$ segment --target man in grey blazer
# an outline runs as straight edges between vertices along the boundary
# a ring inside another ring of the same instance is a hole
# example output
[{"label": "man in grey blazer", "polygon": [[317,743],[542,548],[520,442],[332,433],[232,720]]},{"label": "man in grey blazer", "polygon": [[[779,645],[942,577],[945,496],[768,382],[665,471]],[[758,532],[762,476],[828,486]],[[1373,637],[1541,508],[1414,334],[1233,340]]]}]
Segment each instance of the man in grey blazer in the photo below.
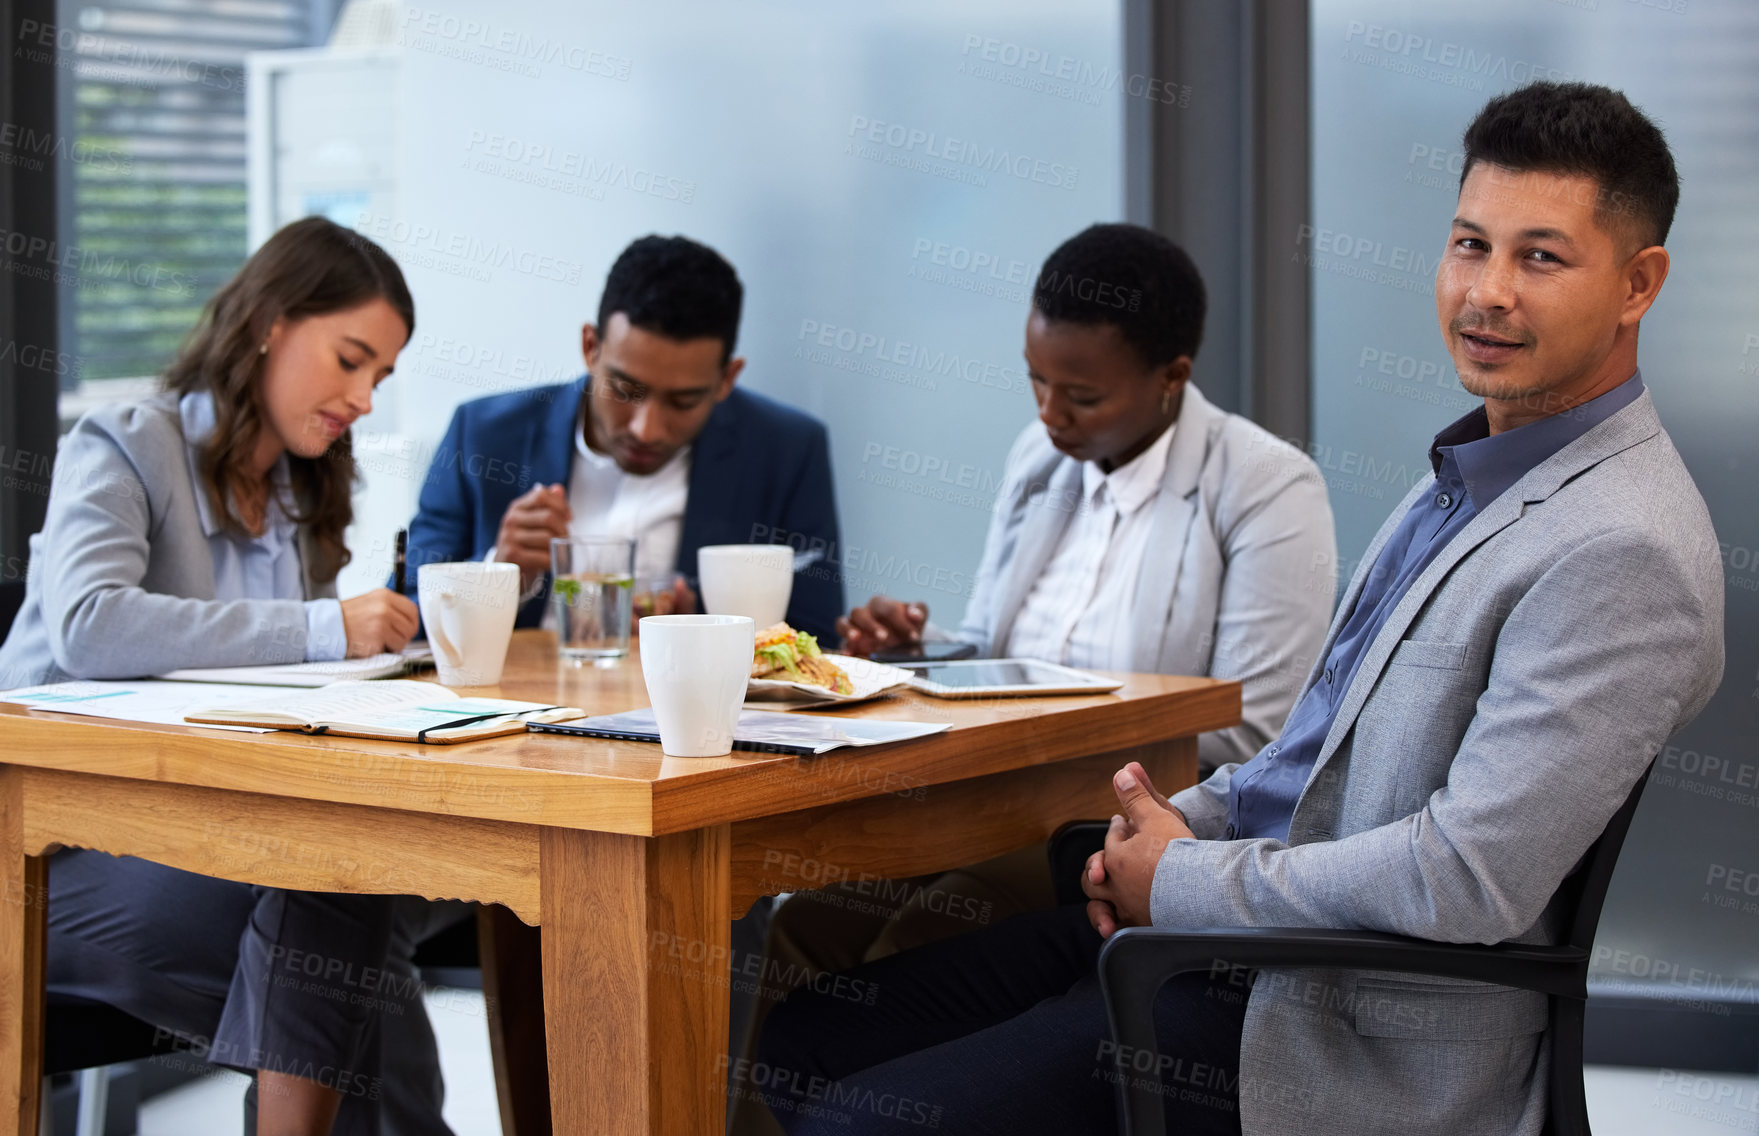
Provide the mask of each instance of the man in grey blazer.
[{"label": "man in grey blazer", "polygon": [[[777,1111],[793,1132],[893,1130],[858,1104],[904,1093],[935,1108],[940,1127],[965,1132],[1114,1132],[1105,1014],[1091,972],[1100,941],[1120,926],[1303,926],[1377,930],[1452,942],[1556,942],[1562,930],[1554,895],[1664,743],[1706,704],[1722,675],[1722,573],[1708,513],[1637,375],[1637,329],[1669,270],[1663,243],[1678,199],[1678,179],[1662,133],[1617,92],[1581,84],[1535,84],[1491,100],[1467,131],[1460,200],[1435,283],[1439,323],[1463,384],[1486,403],[1438,434],[1429,455],[1434,474],[1416,485],[1370,545],[1282,735],[1256,755],[1167,800],[1134,762],[1115,777],[1123,813],[1083,875],[1090,903],[880,962],[860,975],[885,993],[870,1016],[806,995],[776,1009],[762,1055]],[[1425,1132],[1538,1136],[1547,1121],[1543,996],[1485,984],[1349,971],[1263,972],[1253,983],[1225,967],[1169,983],[1155,1007],[1176,1131],[1314,1136]],[[925,1012],[949,986],[970,991],[959,1022]],[[838,1126],[802,1103],[834,1098],[855,1115]]]}]

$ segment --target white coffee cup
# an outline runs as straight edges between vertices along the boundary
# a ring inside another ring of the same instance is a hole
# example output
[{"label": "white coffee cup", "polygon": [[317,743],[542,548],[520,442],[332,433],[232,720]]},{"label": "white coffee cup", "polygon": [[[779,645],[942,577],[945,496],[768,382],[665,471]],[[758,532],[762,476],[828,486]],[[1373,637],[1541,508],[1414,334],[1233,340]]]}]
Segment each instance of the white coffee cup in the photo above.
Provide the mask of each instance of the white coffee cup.
[{"label": "white coffee cup", "polygon": [[792,591],[794,552],[788,545],[750,544],[706,546],[698,550],[698,571],[705,611],[712,614],[745,616],[751,618],[759,630],[784,621]]},{"label": "white coffee cup", "polygon": [[660,735],[663,754],[678,757],[709,757],[730,754],[751,668],[756,626],[750,617],[714,614],[651,616],[640,619],[639,632],[642,672]]},{"label": "white coffee cup", "polygon": [[486,686],[499,684],[519,606],[520,572],[517,564],[470,561],[422,564],[418,568],[419,607],[441,684],[449,686]]}]

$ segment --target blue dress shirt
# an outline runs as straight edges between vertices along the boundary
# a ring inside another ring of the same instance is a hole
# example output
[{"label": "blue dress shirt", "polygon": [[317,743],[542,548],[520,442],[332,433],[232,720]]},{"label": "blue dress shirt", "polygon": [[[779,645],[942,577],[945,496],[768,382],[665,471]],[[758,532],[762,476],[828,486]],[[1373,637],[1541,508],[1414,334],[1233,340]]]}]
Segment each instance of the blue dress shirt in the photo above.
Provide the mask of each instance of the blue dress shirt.
[{"label": "blue dress shirt", "polygon": [[[272,488],[263,534],[243,539],[226,530],[215,515],[199,471],[198,445],[214,430],[215,418],[211,396],[204,390],[183,395],[179,407],[198,509],[213,561],[216,600],[301,599],[304,595],[303,570],[297,540],[297,527],[284,506],[284,496],[290,492],[286,456],[279,459],[270,474]],[[305,658],[309,661],[332,661],[346,657],[345,630],[338,599],[305,601],[307,634]]]},{"label": "blue dress shirt", "polygon": [[1636,399],[1645,390],[1639,372],[1618,387],[1582,405],[1497,435],[1490,435],[1485,409],[1477,408],[1437,433],[1429,453],[1435,480],[1426,493],[1413,502],[1372,565],[1356,602],[1333,642],[1322,671],[1291,714],[1280,736],[1233,773],[1227,839],[1266,837],[1286,842],[1293,814],[1341,704],[1368,649],[1413,582],[1470,520],[1533,468]]}]

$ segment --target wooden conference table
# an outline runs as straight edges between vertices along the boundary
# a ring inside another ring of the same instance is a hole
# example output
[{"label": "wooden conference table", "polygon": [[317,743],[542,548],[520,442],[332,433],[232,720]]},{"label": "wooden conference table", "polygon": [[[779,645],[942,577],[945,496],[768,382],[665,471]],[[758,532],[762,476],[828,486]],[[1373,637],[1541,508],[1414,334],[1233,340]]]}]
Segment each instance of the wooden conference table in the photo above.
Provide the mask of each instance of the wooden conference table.
[{"label": "wooden conference table", "polygon": [[[1115,695],[947,702],[908,693],[842,711],[855,716],[953,723],[951,731],[910,743],[801,758],[751,754],[709,759],[665,758],[655,745],[528,734],[444,747],[277,733],[250,734],[82,717],[0,706],[0,1108],[15,1106],[19,1136],[34,1136],[41,1067],[47,856],[62,845],[126,854],[217,877],[288,888],[458,898],[504,905],[527,925],[541,926],[542,989],[552,1117],[558,1134],[720,1133],[727,1067],[729,923],[761,896],[834,880],[917,875],[975,862],[1042,840],[1064,821],[1112,815],[1111,773],[1134,757],[1170,792],[1195,780],[1195,734],[1239,723],[1239,684],[1199,678],[1130,674]],[[547,632],[516,632],[499,694],[609,713],[647,705],[637,658],[613,669],[559,667]]]}]

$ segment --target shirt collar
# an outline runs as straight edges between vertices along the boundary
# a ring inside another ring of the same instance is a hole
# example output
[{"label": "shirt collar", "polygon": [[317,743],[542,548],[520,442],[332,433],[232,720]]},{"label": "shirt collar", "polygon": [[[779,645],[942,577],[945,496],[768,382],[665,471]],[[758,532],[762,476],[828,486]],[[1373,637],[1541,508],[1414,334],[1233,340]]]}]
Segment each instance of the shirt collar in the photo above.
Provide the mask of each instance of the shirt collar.
[{"label": "shirt collar", "polygon": [[1101,487],[1105,487],[1112,499],[1120,516],[1130,515],[1155,496],[1164,482],[1171,442],[1177,424],[1170,424],[1148,448],[1129,462],[1105,474],[1094,462],[1083,463],[1083,487],[1085,499],[1092,502]]},{"label": "shirt collar", "polygon": [[599,469],[615,465],[614,460],[609,454],[602,454],[594,450],[586,443],[583,421],[577,421],[574,431],[574,446],[577,457],[587,462],[592,468]]},{"label": "shirt collar", "polygon": [[575,455],[588,463],[590,467],[601,472],[614,472],[621,476],[635,477],[639,480],[656,478],[679,462],[687,459],[691,446],[682,447],[667,463],[651,474],[643,475],[627,474],[618,467],[611,455],[597,452],[586,443],[585,426],[586,404],[589,394],[581,399],[581,407],[576,419],[573,432]]},{"label": "shirt collar", "polygon": [[1484,508],[1534,468],[1632,402],[1644,392],[1640,371],[1608,392],[1579,405],[1497,435],[1489,434],[1487,414],[1481,405],[1437,433],[1429,452],[1433,471],[1440,477],[1445,459],[1451,457],[1476,508]]},{"label": "shirt collar", "polygon": [[[179,412],[186,445],[186,452],[199,519],[205,536],[210,539],[225,531],[214,511],[200,469],[200,448],[215,428],[215,413],[211,393],[204,389],[183,394],[179,402]],[[275,491],[271,496],[267,524],[261,537],[249,538],[273,553],[290,539],[294,524],[287,515],[281,497],[290,490],[290,472],[287,458],[284,453],[270,470],[270,479]]]}]

